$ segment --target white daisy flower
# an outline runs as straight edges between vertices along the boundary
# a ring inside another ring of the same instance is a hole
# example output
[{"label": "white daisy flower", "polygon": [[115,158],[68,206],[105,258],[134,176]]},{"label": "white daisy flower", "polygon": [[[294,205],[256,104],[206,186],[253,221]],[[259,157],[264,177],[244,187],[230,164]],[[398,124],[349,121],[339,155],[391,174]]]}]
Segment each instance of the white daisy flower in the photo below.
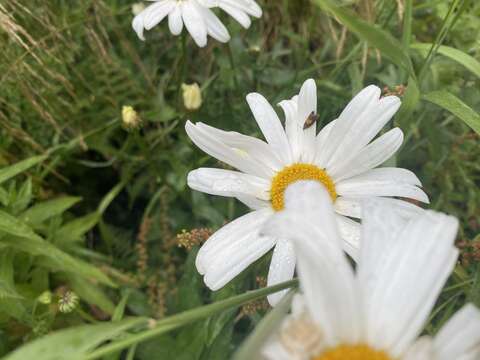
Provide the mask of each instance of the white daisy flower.
[{"label": "white daisy flower", "polygon": [[[403,219],[388,205],[368,203],[363,221],[362,244],[355,273],[341,248],[341,241],[334,223],[334,209],[325,199],[330,196],[320,185],[310,182],[304,182],[287,190],[288,210],[272,217],[265,227],[267,234],[291,238],[298,258],[298,271],[302,295],[296,295],[291,314],[287,316],[280,328],[261,350],[266,359],[279,360],[480,360],[480,311],[472,305],[466,305],[452,317],[434,337],[428,336],[419,337],[441,290],[454,267],[458,256],[454,243],[459,222],[453,217],[431,211],[424,211],[418,216],[407,221]],[[294,192],[294,187],[301,187]]]},{"label": "white daisy flower", "polygon": [[[217,231],[200,249],[196,261],[198,271],[203,274],[206,285],[213,290],[219,289],[275,246],[268,276],[268,286],[291,279],[295,268],[295,257],[291,242],[285,239],[261,236],[258,231],[270,216],[284,208],[284,191],[293,183],[299,180],[315,180],[327,188],[335,205],[337,222],[344,240],[344,249],[355,259],[359,245],[360,224],[349,217],[362,218],[361,200],[370,197],[380,197],[385,201],[403,210],[406,217],[416,213],[421,209],[402,200],[384,198],[397,196],[428,202],[428,196],[418,187],[422,184],[412,172],[399,168],[375,168],[392,156],[402,144],[403,134],[399,128],[395,128],[373,140],[400,107],[400,99],[393,96],[380,98],[381,90],[375,86],[369,86],[356,95],[336,120],[332,121],[317,134],[315,120],[317,109],[317,89],[314,81],[310,79],[303,84],[299,95],[279,103],[285,113],[285,130],[274,110],[263,96],[257,93],[248,94],[247,101],[267,142],[234,132],[226,132],[201,123],[194,124],[187,122],[186,131],[194,143],[208,154],[240,171],[205,168],[201,168],[188,173],[188,185],[193,189],[214,195],[235,197],[251,208],[252,212],[237,219]],[[280,298],[281,294],[268,297],[272,304]]]},{"label": "white daisy flower", "polygon": [[221,8],[247,29],[251,23],[250,16],[259,18],[262,14],[262,10],[254,0],[149,0],[155,2],[138,14],[132,21],[132,26],[140,39],[145,41],[144,30],[150,30],[161,22],[164,18],[168,16],[168,23],[170,31],[173,35],[178,35],[182,32],[184,24],[198,46],[203,47],[207,45],[207,34],[219,41],[224,43],[230,41],[230,36],[227,29],[211,9],[217,7]]}]

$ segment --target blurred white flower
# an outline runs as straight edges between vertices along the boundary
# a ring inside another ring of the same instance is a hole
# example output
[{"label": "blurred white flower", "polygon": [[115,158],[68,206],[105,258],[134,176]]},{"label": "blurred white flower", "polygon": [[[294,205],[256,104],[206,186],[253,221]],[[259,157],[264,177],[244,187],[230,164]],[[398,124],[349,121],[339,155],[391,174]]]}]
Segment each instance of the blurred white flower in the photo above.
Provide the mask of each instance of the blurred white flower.
[{"label": "blurred white flower", "polygon": [[[203,274],[206,285],[213,290],[219,289],[275,246],[268,276],[268,284],[271,285],[291,279],[295,268],[295,257],[291,243],[283,239],[260,236],[259,231],[264,222],[273,214],[284,208],[284,191],[293,183],[300,180],[314,180],[322,184],[328,190],[336,211],[336,220],[344,240],[344,248],[354,259],[358,256],[360,224],[349,217],[362,218],[361,199],[376,197],[402,209],[406,216],[416,215],[420,209],[406,201],[384,198],[397,196],[428,202],[428,196],[418,187],[422,184],[410,170],[392,167],[376,168],[395,154],[403,142],[403,132],[397,127],[374,139],[400,107],[400,99],[394,96],[380,98],[381,90],[375,86],[369,86],[356,95],[339,116],[316,134],[317,92],[315,82],[310,79],[303,84],[299,95],[279,103],[285,112],[286,120],[284,129],[275,111],[263,96],[255,92],[247,96],[247,101],[267,142],[234,132],[226,132],[201,123],[193,124],[187,121],[186,130],[193,142],[205,152],[240,171],[206,168],[201,168],[188,173],[188,184],[193,189],[214,195],[235,197],[251,208],[252,212],[237,219],[217,231],[200,249],[196,262],[198,271]],[[275,303],[280,295],[269,296],[270,303]]]},{"label": "blurred white flower", "polygon": [[133,19],[132,26],[141,40],[145,40],[144,35],[144,30],[150,30],[168,16],[169,29],[173,35],[178,35],[182,32],[184,24],[198,46],[203,47],[207,45],[207,34],[221,42],[227,42],[231,39],[227,29],[210,8],[218,7],[225,11],[247,29],[251,23],[250,16],[259,18],[262,14],[262,10],[254,0],[154,0],[154,3],[140,13]]},{"label": "blurred white flower", "polygon": [[189,84],[182,84],[182,92],[184,103],[185,108],[190,111],[194,111],[199,109],[202,104],[202,96],[200,87],[197,83]]},{"label": "blurred white flower", "polygon": [[[390,206],[373,201],[367,204],[364,217],[361,249],[355,272],[342,251],[342,241],[331,221],[334,215],[334,208],[328,202],[322,201],[327,192],[316,184],[309,184],[309,188],[302,188],[304,195],[303,201],[293,201],[284,212],[276,214],[266,225],[264,231],[274,237],[287,237],[292,241],[297,255],[299,279],[302,295],[296,295],[291,314],[287,316],[279,330],[272,336],[263,349],[263,355],[268,359],[292,359],[341,360],[364,359],[389,360],[427,360],[480,359],[480,311],[471,304],[466,305],[452,317],[434,337],[428,336],[419,337],[443,286],[454,268],[459,252],[454,246],[458,225],[458,219],[431,211],[425,211],[408,221],[401,217]],[[286,192],[292,192],[300,184],[295,184]]]}]

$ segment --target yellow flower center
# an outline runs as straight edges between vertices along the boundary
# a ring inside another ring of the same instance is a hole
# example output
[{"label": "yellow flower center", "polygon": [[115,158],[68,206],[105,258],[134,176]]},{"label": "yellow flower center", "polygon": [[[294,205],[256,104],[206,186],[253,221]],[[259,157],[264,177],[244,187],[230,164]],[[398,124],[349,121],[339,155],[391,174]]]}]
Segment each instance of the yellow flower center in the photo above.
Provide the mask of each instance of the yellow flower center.
[{"label": "yellow flower center", "polygon": [[320,355],[313,357],[312,360],[392,360],[392,358],[384,352],[373,349],[368,346],[364,345],[340,345],[325,352]]},{"label": "yellow flower center", "polygon": [[284,207],[284,193],[288,186],[297,181],[302,180],[314,180],[319,182],[325,186],[334,202],[337,198],[337,194],[335,188],[335,184],[326,171],[314,165],[310,164],[297,163],[286,167],[276,174],[272,181],[270,193],[272,207],[276,211],[281,211]]}]

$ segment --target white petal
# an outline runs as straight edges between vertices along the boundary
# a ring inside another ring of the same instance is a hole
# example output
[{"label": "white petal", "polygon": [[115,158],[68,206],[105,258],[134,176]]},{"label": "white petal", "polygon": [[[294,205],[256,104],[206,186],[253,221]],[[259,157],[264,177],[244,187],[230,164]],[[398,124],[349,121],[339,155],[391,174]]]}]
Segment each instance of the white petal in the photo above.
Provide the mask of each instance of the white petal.
[{"label": "white petal", "polygon": [[466,359],[480,359],[480,310],[471,304],[467,304],[460,310],[443,326],[434,339],[434,344],[436,356],[435,360]]},{"label": "white petal", "polygon": [[220,0],[218,1],[222,4],[227,4],[238,9],[239,10],[244,12],[250,15],[258,18],[262,16],[262,10],[258,4],[253,0]]},{"label": "white petal", "polygon": [[195,42],[199,47],[204,47],[207,43],[207,27],[201,13],[199,9],[199,5],[192,1],[185,1],[180,3],[182,6],[182,17],[186,27],[188,31],[191,35]]},{"label": "white petal", "polygon": [[247,96],[247,101],[256,120],[267,141],[284,162],[291,163],[292,159],[291,150],[285,132],[279,119],[275,111],[264,97],[257,93],[252,93]]},{"label": "white petal", "polygon": [[[367,255],[367,250],[362,249],[362,254],[358,266],[358,270],[364,308],[365,319],[368,325],[368,343],[380,348],[388,350],[394,357],[399,357],[419,335],[444,284],[454,267],[459,251],[453,246],[459,222],[454,218],[427,210],[422,215],[408,222],[406,226],[400,226],[402,221],[392,213],[388,215],[388,210],[383,209],[382,214],[378,214],[374,219],[369,219],[366,212],[364,222],[363,245],[371,250]],[[392,223],[394,224],[391,232],[385,227]],[[387,238],[381,240],[379,234]],[[374,244],[368,244],[373,239]],[[374,222],[366,225],[369,221]],[[395,230],[400,227],[400,231]]]},{"label": "white petal", "polygon": [[144,31],[144,22],[145,10],[135,16],[132,22],[132,27],[137,34],[138,38],[145,42]]},{"label": "white petal", "polygon": [[[269,287],[292,279],[294,274],[295,266],[295,253],[291,241],[284,239],[279,239],[275,247],[269,269],[267,283]],[[288,289],[268,296],[268,301],[271,306],[275,306],[289,290]]]},{"label": "white petal", "polygon": [[291,353],[286,350],[283,346],[279,338],[275,337],[274,339],[267,341],[262,350],[263,359],[270,360],[292,360]]},{"label": "white petal", "polygon": [[402,144],[403,140],[403,132],[398,128],[394,128],[389,131],[365,147],[348,162],[343,162],[339,165],[335,163],[326,170],[335,182],[363,173],[382,164],[394,155],[398,150]]},{"label": "white petal", "polygon": [[352,123],[332,157],[327,164],[328,167],[334,164],[348,161],[353,157],[376,136],[385,125],[389,121],[399,108],[401,103],[397,97],[389,96],[380,99],[360,114],[349,114],[352,116],[357,116],[356,120]]},{"label": "white petal", "polygon": [[248,154],[243,154],[228,146],[218,138],[217,134],[211,130],[211,128],[199,124],[195,125],[188,120],[185,127],[187,133],[190,138],[198,147],[211,156],[232,166],[243,172],[269,179],[273,175],[273,171],[259,162]]},{"label": "white petal", "polygon": [[175,6],[175,2],[171,1],[161,1],[155,3],[144,10],[145,14],[144,19],[144,26],[146,30],[150,30],[157,25],[173,10]]},{"label": "white petal", "polygon": [[326,148],[326,144],[331,131],[335,125],[337,120],[333,120],[321,129],[319,133],[316,138],[315,147],[315,158],[314,163],[321,168],[324,169],[326,165],[324,157],[324,153]]},{"label": "white petal", "polygon": [[258,210],[266,208],[271,208],[271,202],[269,201],[262,200],[255,197],[249,195],[237,194],[235,197],[244,204],[248,207],[253,210]]},{"label": "white petal", "polygon": [[428,197],[418,186],[420,183],[418,179],[413,173],[408,170],[399,168],[377,168],[368,171],[360,175],[341,181],[336,184],[336,190],[339,195],[343,196],[352,197],[397,196],[416,200],[427,203],[429,202]]},{"label": "white petal", "polygon": [[[309,311],[324,334],[326,344],[333,346],[339,343],[354,343],[358,341],[360,336],[360,320],[356,302],[358,295],[353,272],[341,248],[341,242],[335,224],[335,219],[329,195],[324,187],[314,182],[299,182],[287,188],[285,210],[277,213],[266,223],[264,231],[273,236],[280,236],[292,239],[297,256],[300,281]],[[304,211],[297,211],[303,207]]]},{"label": "white petal", "polygon": [[291,100],[287,100],[281,101],[278,105],[283,109],[285,116],[285,130],[287,138],[291,148],[293,158],[293,162],[299,162],[301,157],[302,149],[300,146],[300,136],[302,136],[301,131],[303,131],[303,128],[301,128],[297,118],[298,112],[298,96],[294,96]]},{"label": "white petal", "polygon": [[264,222],[258,223],[258,220],[256,224],[249,224],[248,232],[241,236],[237,233],[238,239],[231,239],[231,243],[215,252],[214,256],[205,257],[206,270],[204,278],[204,282],[211,290],[215,291],[221,288],[243,271],[250,265],[269,251],[276,244],[276,239],[272,237],[260,235],[259,231]]},{"label": "white petal", "polygon": [[[335,206],[335,210],[338,214],[355,218],[362,218],[362,204],[366,199],[359,197],[347,197],[341,196],[336,199],[334,206]],[[383,204],[394,209],[401,216],[406,219],[408,219],[421,214],[425,210],[409,202],[397,199],[387,198],[381,198],[379,197],[374,199],[378,203]]]},{"label": "white petal", "polygon": [[174,9],[169,13],[168,21],[170,32],[174,35],[179,35],[182,31],[183,27],[182,12],[181,8],[180,3],[177,2]]},{"label": "white petal", "polygon": [[187,179],[188,185],[193,189],[214,195],[233,197],[239,195],[249,195],[264,200],[269,200],[269,182],[261,178],[239,172],[221,169],[209,168],[200,168],[189,172]]},{"label": "white petal", "polygon": [[326,141],[325,147],[320,155],[316,160],[323,164],[328,165],[341,144],[343,140],[353,125],[357,121],[369,111],[371,106],[377,102],[382,91],[376,86],[368,86],[355,96],[345,108],[340,115],[335,124]]},{"label": "white petal", "polygon": [[360,246],[360,240],[361,228],[360,224],[344,216],[336,215],[336,221],[341,237],[343,241],[342,246],[345,252],[346,252],[355,260],[357,260]]},{"label": "white petal", "polygon": [[317,88],[314,79],[310,79],[305,81],[300,91],[298,99],[298,117],[301,127],[303,137],[302,144],[303,150],[302,161],[309,163],[313,162],[316,150],[315,146],[316,134],[316,123],[306,129],[302,129],[308,117],[312,112],[316,114],[317,112]]},{"label": "white petal", "polygon": [[201,8],[202,14],[207,27],[208,34],[217,40],[224,43],[228,42],[230,40],[230,36],[228,30],[220,20],[210,9],[206,8]]},{"label": "white petal", "polygon": [[238,22],[245,28],[249,28],[251,24],[251,21],[248,15],[243,11],[237,7],[224,0],[222,0],[219,5],[220,8],[226,12]]},{"label": "white petal", "polygon": [[252,233],[256,233],[259,226],[261,226],[272,213],[274,211],[270,209],[264,209],[249,213],[238,218],[224,226],[214,233],[199,250],[196,260],[196,265],[197,269],[200,274],[205,274],[210,263],[214,261],[218,254],[219,254],[226,249],[233,247],[236,243],[244,238],[248,238]]},{"label": "white petal", "polygon": [[259,139],[254,137],[244,135],[237,132],[229,132],[218,129],[215,128],[202,123],[197,123],[197,126],[201,129],[215,137],[244,158],[248,158],[260,164],[268,170],[269,177],[279,170],[281,170],[284,166],[271,146]]},{"label": "white petal", "polygon": [[402,360],[424,360],[437,359],[433,354],[433,346],[432,339],[428,336],[423,336],[416,341],[408,350],[406,354],[402,356]]}]

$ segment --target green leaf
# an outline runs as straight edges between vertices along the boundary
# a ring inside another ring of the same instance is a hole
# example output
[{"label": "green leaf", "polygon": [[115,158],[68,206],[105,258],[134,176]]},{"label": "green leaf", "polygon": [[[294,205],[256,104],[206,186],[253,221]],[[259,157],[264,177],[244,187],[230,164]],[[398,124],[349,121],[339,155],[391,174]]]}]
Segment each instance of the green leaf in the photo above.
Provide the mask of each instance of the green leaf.
[{"label": "green leaf", "polygon": [[0,184],[12,178],[46,159],[48,157],[43,155],[39,156],[32,157],[9,166],[2,169],[0,169]]},{"label": "green leaf", "polygon": [[119,322],[96,325],[89,325],[71,328],[67,330],[60,331],[31,342],[3,358],[3,360],[23,360],[27,359],[44,360],[62,360],[66,359],[73,360],[81,360],[85,359],[86,354],[100,344],[106,341],[114,338],[135,326],[146,323],[145,319],[134,318]]},{"label": "green leaf", "polygon": [[423,99],[439,106],[450,112],[462,120],[478,134],[480,134],[480,115],[454,95],[446,91],[434,91],[423,96]]},{"label": "green leaf", "polygon": [[97,224],[101,216],[98,212],[94,212],[89,214],[82,217],[77,218],[67,223],[61,227],[55,235],[55,238],[61,243],[65,243],[77,240],[81,240],[83,236]]},{"label": "green leaf", "polygon": [[78,276],[72,275],[73,276],[68,276],[70,284],[75,293],[79,295],[81,299],[89,303],[97,306],[103,311],[109,315],[113,314],[115,306],[112,302],[102,290],[101,288],[93,283]]},{"label": "green leaf", "polygon": [[82,199],[79,197],[73,197],[67,196],[65,197],[61,197],[59,198],[38,203],[26,210],[20,217],[21,220],[31,225],[36,225],[41,223],[50,218],[61,214],[68,209],[80,201]]},{"label": "green leaf", "polygon": [[35,256],[44,256],[52,263],[55,268],[68,272],[72,272],[87,278],[92,278],[110,286],[114,286],[111,280],[95,266],[74,258],[43,239],[38,235],[28,226],[5,212],[0,211],[0,233],[3,232],[6,236],[0,237],[0,243],[6,244],[12,247]]},{"label": "green leaf", "polygon": [[105,211],[111,203],[124,187],[127,182],[123,181],[118,184],[107,193],[101,201],[96,211],[82,217],[73,220],[60,228],[55,236],[58,241],[62,243],[67,243],[71,241],[81,240],[84,234],[93,228],[100,220]]},{"label": "green leaf", "polygon": [[279,329],[282,321],[290,309],[290,306],[295,292],[291,291],[280,301],[280,303],[267,314],[257,326],[254,331],[241,346],[234,355],[233,360],[244,360],[257,359],[259,356],[259,351],[268,338],[274,333],[274,331]]},{"label": "green leaf", "polygon": [[[480,78],[480,62],[473,57],[460,50],[450,47],[441,45],[438,49],[438,52],[443,55],[448,57],[457,62],[465,67],[473,73]],[[433,45],[430,43],[416,43],[411,45],[411,48],[418,50],[426,55],[429,51]]]},{"label": "green leaf", "polygon": [[0,254],[0,302],[7,298],[12,299],[19,299],[23,297],[19,294],[18,294],[15,288],[13,274],[14,267],[13,266],[13,262],[14,256],[11,251],[3,250]]},{"label": "green leaf", "polygon": [[330,0],[313,0],[313,2],[323,9],[330,13],[351,31],[358,35],[362,39],[366,41],[372,46],[380,50],[383,55],[391,59],[396,65],[405,69],[411,77],[415,77],[413,67],[409,55],[404,49],[399,41],[376,25],[371,24],[363,20],[356,14],[345,8],[339,6]]},{"label": "green leaf", "polygon": [[91,353],[85,360],[97,359],[113,352],[127,348],[131,346],[158,336],[195,321],[207,318],[222,311],[234,308],[246,303],[285,289],[297,286],[298,281],[295,279],[277,285],[253,291],[249,291],[243,294],[221,301],[183,312],[176,315],[165,318],[157,322],[155,326],[137,334],[133,335],[128,338],[105,346]]}]

